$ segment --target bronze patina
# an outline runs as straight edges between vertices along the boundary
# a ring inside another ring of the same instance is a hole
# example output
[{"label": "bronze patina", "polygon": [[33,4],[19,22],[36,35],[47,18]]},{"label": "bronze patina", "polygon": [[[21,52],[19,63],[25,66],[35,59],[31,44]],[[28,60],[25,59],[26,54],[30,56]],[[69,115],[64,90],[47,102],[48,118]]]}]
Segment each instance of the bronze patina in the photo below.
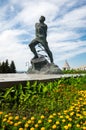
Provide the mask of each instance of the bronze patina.
[{"label": "bronze patina", "polygon": [[36,38],[32,40],[30,44],[29,45],[30,48],[34,55],[34,59],[37,58],[38,58],[38,54],[35,47],[37,45],[40,43],[44,48],[45,51],[48,55],[51,63],[53,63],[53,58],[52,53],[49,48],[48,43],[46,39],[47,39],[47,27],[48,29],[47,25],[43,22],[45,21],[45,17],[43,16],[41,16],[39,20],[39,21],[40,22],[35,24],[35,28]]}]

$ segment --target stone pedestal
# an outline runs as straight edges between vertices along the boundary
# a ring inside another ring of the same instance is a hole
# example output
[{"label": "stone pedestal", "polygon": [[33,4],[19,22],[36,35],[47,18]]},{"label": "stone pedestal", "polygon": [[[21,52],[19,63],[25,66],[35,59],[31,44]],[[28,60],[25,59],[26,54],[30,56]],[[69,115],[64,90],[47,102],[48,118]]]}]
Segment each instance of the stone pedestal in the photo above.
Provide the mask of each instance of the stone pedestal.
[{"label": "stone pedestal", "polygon": [[48,61],[43,57],[38,57],[40,58],[32,59],[31,61],[32,67],[34,70],[38,70],[39,72],[43,67],[44,69],[44,66],[48,64]]},{"label": "stone pedestal", "polygon": [[35,58],[37,59],[32,59],[31,62],[32,66],[28,69],[28,73],[33,74],[39,74],[37,73],[46,74],[62,74],[62,72],[60,68],[56,65],[54,63],[50,63],[44,58],[46,57],[41,56],[43,57]]}]

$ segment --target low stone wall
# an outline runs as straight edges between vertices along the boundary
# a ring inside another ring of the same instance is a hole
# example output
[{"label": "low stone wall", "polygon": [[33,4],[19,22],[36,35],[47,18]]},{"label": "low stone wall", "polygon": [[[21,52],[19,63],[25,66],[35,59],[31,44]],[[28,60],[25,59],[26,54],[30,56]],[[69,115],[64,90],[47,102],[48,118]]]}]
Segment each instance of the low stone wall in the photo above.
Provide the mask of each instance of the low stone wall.
[{"label": "low stone wall", "polygon": [[11,87],[15,85],[19,85],[20,83],[24,85],[25,85],[27,81],[33,82],[34,81],[40,81],[38,82],[42,81],[44,82],[47,81],[53,81],[57,79],[59,79],[63,77],[65,78],[69,78],[73,76],[74,77],[80,76],[84,76],[86,74],[52,74],[48,75],[34,74],[29,74],[24,73],[20,74],[0,74],[0,89],[5,89],[3,88]]},{"label": "low stone wall", "polygon": [[16,86],[20,84],[25,85],[27,81],[10,81],[12,82],[9,81],[7,82],[0,82],[0,89],[4,89],[9,88],[16,85]]}]

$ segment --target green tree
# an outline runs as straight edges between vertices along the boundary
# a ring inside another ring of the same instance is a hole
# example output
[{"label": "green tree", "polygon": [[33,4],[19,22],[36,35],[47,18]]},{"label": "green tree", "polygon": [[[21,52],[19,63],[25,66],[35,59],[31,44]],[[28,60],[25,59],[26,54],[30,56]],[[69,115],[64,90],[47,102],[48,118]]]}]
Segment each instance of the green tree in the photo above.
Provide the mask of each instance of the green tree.
[{"label": "green tree", "polygon": [[1,65],[1,73],[5,73],[6,69],[5,71],[5,62],[3,61]]},{"label": "green tree", "polygon": [[16,73],[16,69],[14,61],[12,61],[10,65],[10,72],[12,73]]},{"label": "green tree", "polygon": [[8,60],[6,60],[5,65],[5,73],[9,73],[10,72],[10,68],[9,65]]}]

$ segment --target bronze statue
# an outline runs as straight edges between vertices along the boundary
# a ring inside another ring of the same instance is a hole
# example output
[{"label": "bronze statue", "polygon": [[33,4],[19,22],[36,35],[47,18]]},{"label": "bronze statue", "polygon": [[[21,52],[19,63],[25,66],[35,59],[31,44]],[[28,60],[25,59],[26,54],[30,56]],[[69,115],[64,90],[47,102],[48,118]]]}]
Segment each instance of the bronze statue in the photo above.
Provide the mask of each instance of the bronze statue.
[{"label": "bronze statue", "polygon": [[30,44],[29,45],[29,46],[31,50],[34,54],[34,59],[37,58],[38,58],[38,56],[37,52],[35,48],[36,45],[40,43],[44,48],[46,53],[47,53],[50,59],[51,63],[53,63],[53,58],[52,53],[49,48],[48,45],[48,43],[46,39],[47,37],[47,25],[43,22],[45,21],[45,17],[43,16],[41,16],[39,20],[39,21],[40,22],[35,24],[36,32],[36,38],[32,40]]}]

